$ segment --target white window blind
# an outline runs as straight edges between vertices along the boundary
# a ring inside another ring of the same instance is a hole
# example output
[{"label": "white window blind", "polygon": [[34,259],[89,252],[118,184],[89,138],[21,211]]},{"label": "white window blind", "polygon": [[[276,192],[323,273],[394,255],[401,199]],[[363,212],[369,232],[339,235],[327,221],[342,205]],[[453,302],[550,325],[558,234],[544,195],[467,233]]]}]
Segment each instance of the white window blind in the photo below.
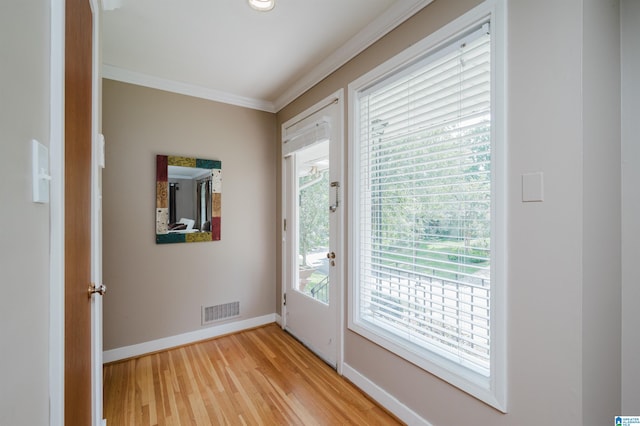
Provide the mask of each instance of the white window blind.
[{"label": "white window blind", "polygon": [[327,117],[323,117],[322,119],[311,124],[298,129],[294,127],[293,129],[285,129],[285,137],[283,140],[283,155],[287,155],[309,145],[329,140],[331,129],[330,119]]},{"label": "white window blind", "polygon": [[355,180],[358,187],[358,228],[356,246],[358,277],[355,290],[358,323],[394,339],[402,346],[417,354],[434,353],[486,377],[490,377],[490,304],[491,218],[492,195],[491,170],[491,63],[489,25],[483,27],[358,93],[357,143],[359,147]]}]

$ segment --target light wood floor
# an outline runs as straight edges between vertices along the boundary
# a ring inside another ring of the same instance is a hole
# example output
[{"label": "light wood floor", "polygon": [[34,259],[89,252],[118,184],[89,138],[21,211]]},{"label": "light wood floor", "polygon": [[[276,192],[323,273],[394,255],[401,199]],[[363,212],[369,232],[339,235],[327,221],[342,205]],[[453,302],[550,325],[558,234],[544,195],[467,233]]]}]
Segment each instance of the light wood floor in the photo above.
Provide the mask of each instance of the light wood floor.
[{"label": "light wood floor", "polygon": [[125,361],[109,364],[104,367],[104,412],[109,426],[184,425],[391,425],[401,424],[276,325],[272,325]]}]

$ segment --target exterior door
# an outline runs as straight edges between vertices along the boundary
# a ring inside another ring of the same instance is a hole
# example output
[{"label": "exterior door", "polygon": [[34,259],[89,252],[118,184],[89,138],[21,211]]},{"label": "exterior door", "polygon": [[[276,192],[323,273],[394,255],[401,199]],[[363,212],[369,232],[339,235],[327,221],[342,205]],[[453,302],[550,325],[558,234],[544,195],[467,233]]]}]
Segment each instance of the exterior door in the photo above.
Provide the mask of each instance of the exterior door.
[{"label": "exterior door", "polygon": [[86,426],[92,424],[92,381],[91,300],[88,291],[92,278],[92,214],[92,105],[93,87],[92,72],[93,64],[92,11],[88,0],[66,0],[65,11],[65,170],[64,174],[65,248],[65,286],[64,405],[65,426]]},{"label": "exterior door", "polygon": [[342,292],[342,266],[343,256],[341,232],[343,206],[341,202],[342,165],[341,132],[341,101],[329,99],[329,104],[310,114],[302,113],[303,119],[293,119],[283,125],[283,196],[286,227],[284,231],[284,288],[283,327],[333,367],[337,367],[340,350],[340,336]]}]

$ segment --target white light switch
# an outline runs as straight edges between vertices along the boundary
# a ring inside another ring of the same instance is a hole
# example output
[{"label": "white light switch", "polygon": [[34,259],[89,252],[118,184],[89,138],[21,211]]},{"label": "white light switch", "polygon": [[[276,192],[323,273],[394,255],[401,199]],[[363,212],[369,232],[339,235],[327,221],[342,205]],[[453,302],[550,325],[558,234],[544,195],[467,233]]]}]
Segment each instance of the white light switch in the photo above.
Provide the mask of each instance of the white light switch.
[{"label": "white light switch", "polygon": [[105,168],[105,139],[103,134],[98,134],[98,163],[99,167],[104,168]]},{"label": "white light switch", "polygon": [[534,173],[528,173],[522,175],[522,202],[543,202],[543,172],[536,172]]},{"label": "white light switch", "polygon": [[49,157],[48,148],[34,139],[32,142],[32,158],[33,190],[33,201],[37,203],[49,203],[49,183],[51,179],[49,168]]}]

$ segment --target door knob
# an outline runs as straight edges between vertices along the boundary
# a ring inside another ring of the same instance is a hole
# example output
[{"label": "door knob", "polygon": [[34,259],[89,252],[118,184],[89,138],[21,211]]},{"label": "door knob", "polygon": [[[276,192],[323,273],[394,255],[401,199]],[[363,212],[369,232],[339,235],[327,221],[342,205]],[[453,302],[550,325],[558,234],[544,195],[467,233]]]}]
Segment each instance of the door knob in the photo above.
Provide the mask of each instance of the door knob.
[{"label": "door knob", "polygon": [[327,253],[327,258],[330,259],[330,262],[329,262],[331,266],[335,266],[335,261],[336,255],[334,251]]},{"label": "door knob", "polygon": [[91,283],[88,289],[88,294],[90,298],[92,294],[96,293],[101,295],[101,296],[105,294],[106,290],[106,286],[104,284],[96,285],[95,283]]}]

